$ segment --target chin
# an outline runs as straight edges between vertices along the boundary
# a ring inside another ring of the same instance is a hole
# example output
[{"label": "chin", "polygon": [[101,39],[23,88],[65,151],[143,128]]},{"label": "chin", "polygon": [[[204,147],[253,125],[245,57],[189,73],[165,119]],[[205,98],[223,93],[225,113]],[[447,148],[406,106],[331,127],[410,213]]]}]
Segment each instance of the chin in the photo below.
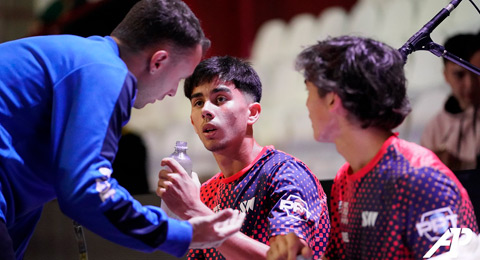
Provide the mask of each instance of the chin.
[{"label": "chin", "polygon": [[133,108],[140,109],[146,106],[148,104],[146,103],[142,103],[140,104],[136,103],[132,106],[135,107]]},{"label": "chin", "polygon": [[222,150],[223,146],[219,145],[221,144],[204,143],[204,147],[209,151],[212,152],[216,152]]}]

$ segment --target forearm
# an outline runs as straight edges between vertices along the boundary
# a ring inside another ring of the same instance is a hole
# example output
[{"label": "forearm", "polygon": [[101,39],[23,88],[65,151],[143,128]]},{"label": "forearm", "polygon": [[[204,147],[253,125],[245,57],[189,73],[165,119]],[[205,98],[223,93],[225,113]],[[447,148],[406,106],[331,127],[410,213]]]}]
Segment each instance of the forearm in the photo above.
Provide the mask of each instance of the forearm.
[{"label": "forearm", "polygon": [[214,213],[213,211],[204,204],[200,202],[193,207],[187,209],[183,212],[179,216],[184,219],[187,220],[193,217],[204,216],[213,215]]},{"label": "forearm", "polygon": [[238,232],[232,236],[223,243],[216,249],[227,259],[243,260],[262,259],[266,259],[267,253],[269,246],[253,239],[247,236],[240,232]]}]

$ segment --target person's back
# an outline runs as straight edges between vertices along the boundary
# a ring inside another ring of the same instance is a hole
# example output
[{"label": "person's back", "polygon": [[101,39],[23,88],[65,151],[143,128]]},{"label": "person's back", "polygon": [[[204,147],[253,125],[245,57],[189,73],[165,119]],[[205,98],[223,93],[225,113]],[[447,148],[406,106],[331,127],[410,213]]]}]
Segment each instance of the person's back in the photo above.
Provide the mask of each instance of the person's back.
[{"label": "person's back", "polygon": [[[231,230],[222,235],[213,228],[213,224],[238,217],[237,212],[225,211],[210,218],[200,218],[183,221],[168,218],[159,207],[144,207],[112,178],[112,166],[123,126],[128,121],[132,107],[140,108],[176,92],[179,81],[192,73],[209,44],[203,33],[198,20],[185,3],[179,0],[143,0],[138,2],[108,37],[94,36],[87,38],[68,35],[40,36],[17,40],[0,44],[0,123],[0,259],[22,258],[45,203],[56,198],[63,213],[100,236],[118,244],[142,251],[161,250],[179,257],[191,246],[203,245],[207,241],[217,243],[235,231],[235,224],[223,226]],[[206,227],[210,232],[201,231]]]},{"label": "person's back", "polygon": [[[436,153],[439,158],[452,170],[465,170],[479,168],[479,163],[478,158],[480,155],[480,115],[479,111],[480,99],[480,77],[461,66],[444,58],[444,69],[443,74],[446,82],[451,89],[451,93],[447,99],[442,109],[427,124],[422,134],[421,140],[421,144]],[[480,67],[480,40],[478,35],[468,34],[460,34],[450,37],[445,43],[445,49],[451,53],[471,63],[475,66]]]},{"label": "person's back", "polygon": [[[0,108],[1,128],[2,164],[0,171],[3,201],[13,214],[5,216],[12,227],[16,226],[15,218],[33,213],[39,214],[42,204],[56,198],[60,192],[60,206],[78,197],[78,187],[69,185],[70,178],[58,178],[66,172],[70,172],[81,182],[81,172],[90,158],[76,155],[104,152],[112,160],[117,148],[113,145],[102,147],[97,143],[83,144],[94,135],[101,140],[105,135],[109,122],[104,120],[105,114],[111,114],[122,90],[126,92],[120,104],[131,105],[134,94],[134,77],[128,74],[128,70],[118,55],[117,46],[111,38],[95,37],[87,39],[75,36],[50,36],[28,38],[0,44],[0,52],[4,53],[4,59],[0,60],[0,74],[9,76],[1,79],[0,91],[6,98],[1,99]],[[128,120],[130,114],[125,114],[115,128]],[[80,213],[67,211],[67,216]],[[81,145],[65,146],[74,142]],[[72,161],[70,157],[79,158]],[[75,126],[74,122],[82,122]],[[102,70],[102,75],[96,73]],[[109,84],[104,84],[107,78]],[[117,141],[118,136],[111,141]],[[125,112],[130,108],[124,107]]]}]

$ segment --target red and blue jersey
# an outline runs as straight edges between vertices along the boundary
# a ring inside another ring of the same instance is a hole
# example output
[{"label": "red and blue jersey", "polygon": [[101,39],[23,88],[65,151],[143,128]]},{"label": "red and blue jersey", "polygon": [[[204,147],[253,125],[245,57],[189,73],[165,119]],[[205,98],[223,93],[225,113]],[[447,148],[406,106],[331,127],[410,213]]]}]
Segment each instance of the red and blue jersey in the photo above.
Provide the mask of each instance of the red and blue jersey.
[{"label": "red and blue jersey", "polygon": [[[345,164],[337,173],[332,187],[331,198],[332,228],[326,254],[328,259],[422,259],[429,250],[449,228],[470,228],[473,232],[479,233],[472,205],[466,191],[451,171],[430,151],[416,144],[391,136],[384,144],[376,156],[363,168],[353,174],[349,164]],[[435,255],[449,251],[448,247],[442,246],[436,251]]]},{"label": "red and blue jersey", "polygon": [[[266,146],[252,163],[239,172],[227,178],[220,172],[201,186],[201,198],[204,203],[215,212],[227,208],[237,209],[247,214],[241,232],[250,237],[267,245],[270,237],[294,232],[308,243],[315,253],[314,259],[319,259],[325,250],[330,229],[330,225],[325,193],[318,180],[305,164],[292,156],[277,150],[272,146]],[[189,259],[225,259],[214,247],[209,249],[196,249],[190,250]]]}]

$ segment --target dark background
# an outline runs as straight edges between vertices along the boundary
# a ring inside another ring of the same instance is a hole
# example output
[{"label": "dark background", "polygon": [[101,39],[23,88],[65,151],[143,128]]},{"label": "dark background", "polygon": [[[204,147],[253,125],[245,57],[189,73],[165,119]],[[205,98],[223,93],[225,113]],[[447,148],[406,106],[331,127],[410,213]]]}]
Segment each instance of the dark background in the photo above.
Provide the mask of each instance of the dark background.
[{"label": "dark background", "polygon": [[[184,0],[198,17],[207,36],[212,42],[212,46],[207,56],[229,55],[248,58],[257,31],[262,24],[268,20],[277,18],[288,21],[297,14],[308,13],[318,15],[326,8],[333,6],[339,6],[348,11],[358,0],[337,0],[329,1],[307,0],[243,0],[239,1],[223,0]],[[106,0],[96,3],[86,3],[64,13],[56,20],[45,25],[32,33],[31,35],[63,33],[83,36],[98,35],[108,35],[122,19],[128,11],[138,0]]]}]

